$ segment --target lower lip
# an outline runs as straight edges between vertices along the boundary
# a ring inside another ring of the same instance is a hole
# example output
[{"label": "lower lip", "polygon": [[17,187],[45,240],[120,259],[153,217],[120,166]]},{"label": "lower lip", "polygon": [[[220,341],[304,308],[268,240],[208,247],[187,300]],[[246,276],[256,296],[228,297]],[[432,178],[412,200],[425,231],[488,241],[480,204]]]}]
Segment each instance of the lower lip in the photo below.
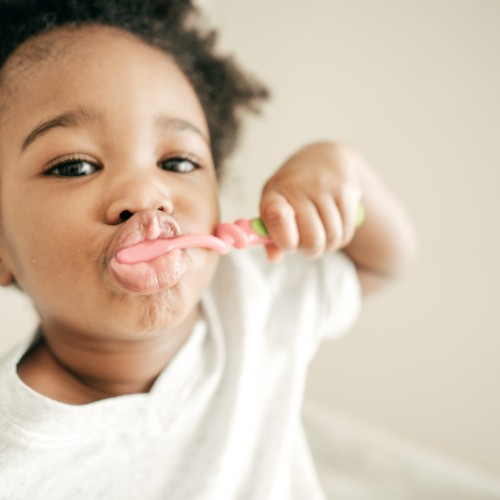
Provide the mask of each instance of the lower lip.
[{"label": "lower lip", "polygon": [[185,272],[186,262],[183,252],[179,249],[175,249],[170,252],[160,256],[151,261],[133,264],[120,264],[114,256],[109,263],[109,269],[111,277],[122,287],[132,292],[145,295],[155,293],[173,286],[178,282]]}]

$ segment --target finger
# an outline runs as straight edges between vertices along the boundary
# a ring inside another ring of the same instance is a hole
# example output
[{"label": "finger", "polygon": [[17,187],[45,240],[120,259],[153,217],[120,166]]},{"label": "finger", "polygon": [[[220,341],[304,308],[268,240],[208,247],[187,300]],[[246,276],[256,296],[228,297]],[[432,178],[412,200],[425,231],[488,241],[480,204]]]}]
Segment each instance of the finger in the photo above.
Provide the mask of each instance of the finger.
[{"label": "finger", "polygon": [[358,189],[345,188],[342,192],[341,196],[339,197],[337,205],[343,221],[344,231],[344,236],[341,244],[341,248],[347,246],[354,236],[356,229],[356,216],[361,197],[361,191]]},{"label": "finger", "polygon": [[299,234],[299,250],[304,257],[315,259],[324,253],[326,244],[326,234],[319,214],[316,207],[312,201],[306,198],[301,199],[291,200],[296,216],[295,216]]},{"label": "finger", "polygon": [[341,246],[344,239],[344,224],[339,210],[332,196],[326,193],[317,204],[317,209],[324,227],[326,238],[325,250],[331,252],[338,250]]},{"label": "finger", "polygon": [[285,256],[285,252],[277,247],[277,246],[273,244],[270,244],[265,246],[266,251],[269,262],[270,261],[275,263],[281,261]]},{"label": "finger", "polygon": [[299,234],[295,219],[295,211],[284,195],[274,190],[268,190],[263,193],[260,208],[261,217],[275,245],[281,249],[288,250],[292,250],[297,248],[299,241]]}]

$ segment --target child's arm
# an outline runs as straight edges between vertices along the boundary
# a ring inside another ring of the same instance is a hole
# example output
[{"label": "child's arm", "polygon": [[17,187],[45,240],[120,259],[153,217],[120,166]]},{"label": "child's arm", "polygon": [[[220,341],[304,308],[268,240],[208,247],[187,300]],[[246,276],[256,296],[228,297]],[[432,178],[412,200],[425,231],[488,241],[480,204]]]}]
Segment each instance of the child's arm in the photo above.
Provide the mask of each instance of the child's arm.
[{"label": "child's arm", "polygon": [[[318,143],[306,147],[290,158],[269,180],[264,187],[260,208],[261,216],[275,244],[266,247],[269,260],[279,261],[286,251],[298,250],[306,257],[315,258],[327,252],[343,249],[355,263],[364,295],[378,288],[405,270],[414,262],[417,251],[417,240],[414,229],[403,208],[374,172],[358,154],[347,146],[331,143]],[[355,231],[355,220],[358,204],[361,199],[366,211],[366,219],[362,226]]]}]

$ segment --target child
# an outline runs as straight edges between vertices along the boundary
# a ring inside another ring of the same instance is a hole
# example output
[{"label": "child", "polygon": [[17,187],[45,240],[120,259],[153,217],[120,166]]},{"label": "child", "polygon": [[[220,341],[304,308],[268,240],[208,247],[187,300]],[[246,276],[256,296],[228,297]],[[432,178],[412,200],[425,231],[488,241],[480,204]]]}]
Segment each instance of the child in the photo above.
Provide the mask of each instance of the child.
[{"label": "child", "polygon": [[[403,210],[367,164],[350,148],[332,143],[317,143],[304,148],[285,163],[264,187],[259,211],[274,243],[265,249],[233,250],[223,258],[205,247],[175,250],[146,264],[119,264],[116,251],[143,240],[197,233],[213,234],[218,224],[217,172],[236,141],[240,109],[255,110],[267,91],[239,71],[232,61],[213,54],[213,36],[193,29],[193,6],[187,0],[34,0],[26,2],[0,2],[0,284],[15,284],[33,299],[41,320],[35,341],[12,351],[0,364],[0,499],[323,499],[299,419],[306,368],[321,339],[346,332],[358,314],[362,297],[411,265],[415,252],[415,236]],[[355,214],[361,198],[366,210],[366,222],[355,232]]]}]

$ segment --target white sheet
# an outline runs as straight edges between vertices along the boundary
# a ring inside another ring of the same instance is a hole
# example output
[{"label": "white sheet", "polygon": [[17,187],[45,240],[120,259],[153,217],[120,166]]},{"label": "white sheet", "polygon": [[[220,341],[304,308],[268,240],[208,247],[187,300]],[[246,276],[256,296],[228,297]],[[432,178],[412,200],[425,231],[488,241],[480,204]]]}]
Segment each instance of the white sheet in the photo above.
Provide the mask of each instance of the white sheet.
[{"label": "white sheet", "polygon": [[303,410],[303,421],[321,482],[329,500],[492,500],[500,499],[500,478],[493,477],[438,453],[362,423],[310,401],[306,401]]}]

